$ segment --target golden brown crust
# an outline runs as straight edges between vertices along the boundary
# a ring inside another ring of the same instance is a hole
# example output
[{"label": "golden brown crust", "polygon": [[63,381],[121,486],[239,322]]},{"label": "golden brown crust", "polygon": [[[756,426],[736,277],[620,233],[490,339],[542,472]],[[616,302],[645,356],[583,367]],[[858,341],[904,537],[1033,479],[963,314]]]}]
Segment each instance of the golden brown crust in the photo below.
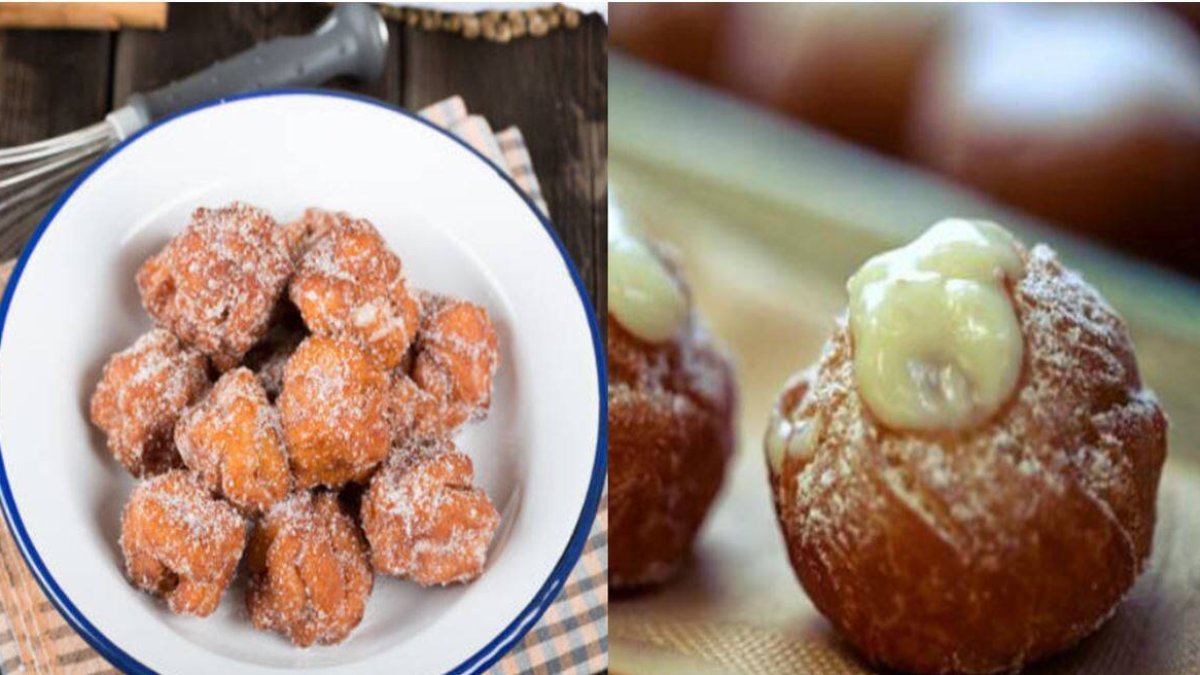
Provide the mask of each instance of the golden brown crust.
[{"label": "golden brown crust", "polygon": [[[1193,271],[1200,260],[1200,240],[1193,225],[1200,202],[1200,131],[1194,121],[1200,113],[1195,86],[1200,70],[1194,33],[1158,8],[1059,6],[1014,3],[1003,8],[962,8],[935,51],[914,94],[908,154],[917,161],[1022,210],[1112,244],[1124,252],[1142,252]],[[1083,50],[1063,59],[1063,44],[1080,44],[1091,38],[1124,44],[1138,55],[1113,68],[1112,49]],[[1062,60],[1042,75],[1025,66],[1040,58]]]},{"label": "golden brown crust", "polygon": [[308,207],[300,217],[283,225],[283,229],[289,253],[293,261],[299,261],[300,257],[316,242],[322,238],[341,222],[350,218],[347,213],[330,211],[316,207]]},{"label": "golden brown crust", "polygon": [[174,443],[173,431],[177,420],[184,408],[201,397],[209,385],[206,360],[200,352],[184,345],[165,329],[154,329],[140,337],[133,345],[111,357],[106,364],[90,402],[90,418],[106,435],[107,446],[117,460],[136,477],[151,476],[184,466]]},{"label": "golden brown crust", "polygon": [[692,318],[671,342],[652,346],[629,333],[610,315],[607,322],[609,459],[611,536],[610,579],[616,590],[649,586],[668,580],[683,562],[720,486],[733,448],[736,395],[732,369],[727,359]]},{"label": "golden brown crust", "polygon": [[245,544],[246,523],[231,506],[211,496],[192,474],[182,471],[173,471],[137,484],[122,512],[120,544],[126,563],[127,576],[136,587],[165,598],[172,612],[206,617],[215,610],[232,578]]},{"label": "golden brown crust", "polygon": [[390,404],[392,413],[394,444],[401,445],[414,441],[449,438],[467,421],[467,413],[462,407],[453,405],[445,397],[423,389],[406,373],[398,371],[393,374],[393,383],[390,392]]},{"label": "golden brown crust", "polygon": [[453,406],[460,408],[468,419],[483,419],[490,405],[493,380],[500,363],[496,331],[485,309],[468,301],[441,295],[426,293],[421,296],[422,315],[419,339],[411,375],[415,383],[426,391],[438,394]]},{"label": "golden brown crust", "polygon": [[1151,546],[1157,483],[1166,448],[1166,420],[1153,395],[1142,388],[1131,343],[1122,321],[1090,286],[1062,267],[1053,252],[1040,245],[1027,254],[1027,274],[1012,290],[1027,349],[1023,377],[1014,399],[984,426],[955,435],[896,432],[876,423],[856,392],[849,333],[841,324],[812,372],[793,381],[781,396],[780,413],[793,420],[809,422],[816,435],[812,455],[787,455],[771,480],[778,515],[794,568],[816,607],[872,661],[905,671],[925,673],[988,673],[1014,669],[1074,643],[1106,620],[1143,567]]},{"label": "golden brown crust", "polygon": [[394,371],[390,400],[393,416],[393,437],[398,446],[415,441],[449,438],[461,425],[486,418],[490,405],[494,378],[500,364],[497,333],[485,309],[468,301],[424,291],[419,297],[422,310],[421,327],[408,359]]},{"label": "golden brown crust", "polygon": [[175,441],[182,458],[209,490],[221,495],[248,516],[260,514],[290,493],[292,481],[278,410],[269,404],[265,390],[253,372],[245,368],[237,368],[224,374],[202,400],[184,411],[175,427]]},{"label": "golden brown crust", "polygon": [[343,641],[362,619],[367,601],[373,587],[373,576],[367,560],[366,544],[355,522],[341,509],[336,495],[328,492],[317,494],[302,492],[278,503],[254,529],[247,551],[247,566],[250,576],[245,603],[255,629],[279,631],[299,646],[306,647],[315,643],[334,644]]},{"label": "golden brown crust", "polygon": [[337,488],[349,481],[365,479],[371,470],[386,457],[390,446],[391,428],[388,406],[388,377],[355,344],[314,334],[303,341],[287,362],[282,390],[278,403],[284,435],[297,488],[304,489],[317,485]]},{"label": "golden brown crust", "polygon": [[283,229],[264,210],[236,202],[220,209],[199,208],[194,211],[189,225],[157,254],[146,261],[138,271],[136,278],[144,306],[157,323],[208,355],[222,371],[239,363],[242,356],[265,334],[272,312],[293,270]]},{"label": "golden brown crust", "polygon": [[[299,234],[289,231],[293,251],[298,254],[295,273],[288,290],[290,299],[299,309],[306,324],[313,333],[353,341],[383,368],[391,368],[400,363],[417,331],[420,312],[419,303],[407,286],[398,256],[388,248],[381,235],[369,221],[352,217],[344,213],[325,214],[320,223]],[[321,212],[310,209],[305,218],[314,217]]]},{"label": "golden brown crust", "polygon": [[426,586],[467,582],[483,573],[489,546],[499,522],[499,514],[484,491],[473,486],[473,464],[468,456],[457,451],[450,440],[442,440],[395,450],[387,462],[373,477],[361,505],[362,524],[371,548],[371,561],[376,571],[409,579]]}]

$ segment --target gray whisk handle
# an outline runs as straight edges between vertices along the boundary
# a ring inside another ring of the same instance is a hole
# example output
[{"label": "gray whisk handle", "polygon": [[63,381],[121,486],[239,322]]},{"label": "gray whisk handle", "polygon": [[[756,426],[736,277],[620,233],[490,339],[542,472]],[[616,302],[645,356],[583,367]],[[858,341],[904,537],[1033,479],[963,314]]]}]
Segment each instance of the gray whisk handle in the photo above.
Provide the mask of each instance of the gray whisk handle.
[{"label": "gray whisk handle", "polygon": [[308,35],[273,39],[183,79],[150,92],[131,95],[125,106],[134,109],[146,123],[210,99],[241,93],[274,88],[314,86],[340,75],[349,75],[365,81],[373,80],[382,73],[386,58],[388,35],[386,24],[376,9],[366,4],[355,3],[338,5],[315,31]]}]

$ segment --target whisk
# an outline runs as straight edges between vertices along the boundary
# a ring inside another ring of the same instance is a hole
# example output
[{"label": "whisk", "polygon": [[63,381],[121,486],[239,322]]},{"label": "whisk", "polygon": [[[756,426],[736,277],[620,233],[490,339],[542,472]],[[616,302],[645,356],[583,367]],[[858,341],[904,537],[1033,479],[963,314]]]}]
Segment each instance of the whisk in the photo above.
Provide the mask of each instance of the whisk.
[{"label": "whisk", "polygon": [[48,204],[68,182],[109,149],[157,119],[210,99],[245,92],[288,86],[314,86],[340,75],[349,75],[365,81],[376,79],[383,71],[387,50],[388,30],[378,11],[367,3],[338,5],[310,35],[273,39],[190,76],[153,91],[131,95],[124,106],[113,111],[101,121],[73,132],[30,144],[0,149],[0,252],[10,253],[26,234],[27,228],[16,227]]}]

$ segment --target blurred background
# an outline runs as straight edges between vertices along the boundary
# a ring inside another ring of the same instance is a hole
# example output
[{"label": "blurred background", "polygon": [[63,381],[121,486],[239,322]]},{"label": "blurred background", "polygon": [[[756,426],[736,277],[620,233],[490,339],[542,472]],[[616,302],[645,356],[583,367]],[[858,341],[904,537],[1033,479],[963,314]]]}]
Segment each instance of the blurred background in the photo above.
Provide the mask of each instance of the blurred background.
[{"label": "blurred background", "polygon": [[934,171],[1054,225],[1200,277],[1200,8],[1192,4],[1132,5],[687,4],[613,4],[611,38],[614,50],[707,84],[878,153]]}]

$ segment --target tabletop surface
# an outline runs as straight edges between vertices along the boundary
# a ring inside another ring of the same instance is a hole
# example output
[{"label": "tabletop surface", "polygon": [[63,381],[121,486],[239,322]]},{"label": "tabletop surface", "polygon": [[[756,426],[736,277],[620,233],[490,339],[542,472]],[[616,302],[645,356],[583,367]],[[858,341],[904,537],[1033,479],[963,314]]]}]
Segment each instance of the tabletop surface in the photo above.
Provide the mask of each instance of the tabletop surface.
[{"label": "tabletop surface", "polygon": [[[606,221],[607,79],[606,26],[595,15],[586,17],[579,28],[554,31],[544,37],[518,39],[506,44],[463,38],[455,34],[425,31],[389,20],[390,41],[387,68],[378,82],[366,84],[341,79],[327,86],[363,93],[413,110],[458,93],[473,113],[485,116],[496,130],[515,125],[522,130],[557,232],[577,265],[591,296],[603,307],[603,254],[600,242]],[[35,141],[93,124],[133,93],[158,87],[271,37],[310,32],[330,10],[327,4],[171,4],[167,31],[125,30],[117,32],[18,30],[0,31],[0,147]],[[0,233],[0,260],[17,255],[40,218],[40,213],[11,233]]]}]

